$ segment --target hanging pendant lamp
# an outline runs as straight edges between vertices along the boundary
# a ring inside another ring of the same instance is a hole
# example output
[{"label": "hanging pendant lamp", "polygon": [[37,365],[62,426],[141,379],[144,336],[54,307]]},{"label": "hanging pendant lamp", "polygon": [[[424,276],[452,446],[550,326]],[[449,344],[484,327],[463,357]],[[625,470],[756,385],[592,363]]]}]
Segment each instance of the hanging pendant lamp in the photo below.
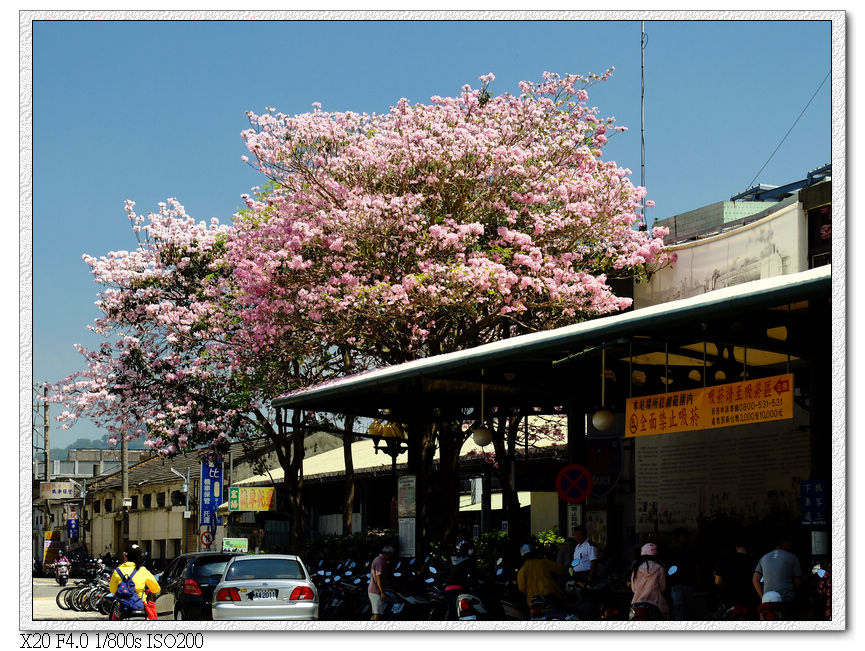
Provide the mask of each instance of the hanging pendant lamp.
[{"label": "hanging pendant lamp", "polygon": [[606,431],[613,427],[615,423],[615,416],[611,410],[606,407],[605,394],[605,382],[606,378],[605,359],[605,350],[602,350],[601,396],[601,406],[592,416],[592,423],[595,429],[599,431]]},{"label": "hanging pendant lamp", "polygon": [[[475,444],[481,447],[483,447],[491,443],[493,434],[491,430],[484,425],[484,384],[482,380],[481,389],[481,412],[480,425],[473,429],[472,437]],[[483,376],[483,369],[481,372]]]}]

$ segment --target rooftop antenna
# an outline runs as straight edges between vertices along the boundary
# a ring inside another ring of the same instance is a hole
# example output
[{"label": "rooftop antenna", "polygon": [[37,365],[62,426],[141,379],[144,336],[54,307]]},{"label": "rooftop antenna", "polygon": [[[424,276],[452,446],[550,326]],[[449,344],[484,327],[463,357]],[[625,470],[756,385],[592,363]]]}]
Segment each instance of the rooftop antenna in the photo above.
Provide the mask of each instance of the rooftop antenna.
[{"label": "rooftop antenna", "polygon": [[[645,189],[645,97],[644,69],[645,67],[645,49],[647,42],[647,35],[645,34],[644,21],[641,21],[641,186]],[[642,208],[643,222],[639,229],[643,230],[648,230],[648,219],[646,213],[646,198],[644,194],[642,201]]]}]

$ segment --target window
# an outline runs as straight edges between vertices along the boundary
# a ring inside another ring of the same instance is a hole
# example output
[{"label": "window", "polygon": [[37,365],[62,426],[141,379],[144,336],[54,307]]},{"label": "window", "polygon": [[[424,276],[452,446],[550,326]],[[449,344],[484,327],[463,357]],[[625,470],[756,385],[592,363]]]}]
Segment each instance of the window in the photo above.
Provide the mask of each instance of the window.
[{"label": "window", "polygon": [[156,494],[157,500],[157,507],[164,507],[166,503],[166,496],[164,492],[161,492]]},{"label": "window", "polygon": [[134,509],[138,509],[138,496],[132,496],[131,499],[131,509],[136,510]]},{"label": "window", "polygon": [[254,579],[307,579],[298,561],[287,559],[266,559],[244,558],[233,561],[225,576],[225,581],[232,581]]},{"label": "window", "polygon": [[183,565],[185,563],[185,559],[175,559],[170,563],[165,571],[164,576],[166,578],[172,578],[176,577]]},{"label": "window", "polygon": [[101,502],[98,500],[94,500],[93,505],[93,512],[96,513],[100,513],[101,507]]},{"label": "window", "polygon": [[224,557],[208,557],[195,559],[192,569],[192,578],[201,583],[205,583],[215,574],[222,575],[231,556]]},{"label": "window", "polygon": [[112,499],[105,499],[104,503],[105,505],[105,512],[108,513],[112,512]]},{"label": "window", "polygon": [[142,495],[143,508],[151,508],[152,499],[152,495],[149,493]]}]

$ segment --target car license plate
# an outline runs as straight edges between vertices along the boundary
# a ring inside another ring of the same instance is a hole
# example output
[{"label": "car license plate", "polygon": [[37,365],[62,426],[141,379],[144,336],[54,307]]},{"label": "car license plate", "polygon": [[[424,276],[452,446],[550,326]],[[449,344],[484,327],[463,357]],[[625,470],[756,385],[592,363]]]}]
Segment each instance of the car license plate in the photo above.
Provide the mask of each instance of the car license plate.
[{"label": "car license plate", "polygon": [[257,590],[252,590],[252,598],[257,600],[260,599],[276,599],[277,593],[276,589],[272,589],[264,590],[261,589]]}]

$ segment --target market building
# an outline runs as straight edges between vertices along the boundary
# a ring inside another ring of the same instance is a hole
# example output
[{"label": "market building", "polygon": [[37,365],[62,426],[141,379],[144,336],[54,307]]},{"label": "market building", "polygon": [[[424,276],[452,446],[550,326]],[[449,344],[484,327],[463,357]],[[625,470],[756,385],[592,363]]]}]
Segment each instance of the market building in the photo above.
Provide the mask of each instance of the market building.
[{"label": "market building", "polygon": [[[833,282],[831,270],[831,167],[801,182],[780,188],[755,188],[752,197],[766,200],[732,221],[721,216],[669,244],[679,261],[634,290],[635,308],[620,314],[373,371],[280,396],[271,404],[284,412],[299,410],[349,414],[366,420],[388,420],[406,425],[406,460],[400,476],[417,478],[424,470],[417,441],[411,434],[418,427],[444,419],[478,420],[482,393],[487,407],[527,415],[554,414],[567,419],[567,451],[542,469],[516,468],[514,488],[558,493],[559,528],[566,533],[574,522],[589,521],[611,555],[632,559],[633,548],[648,538],[662,540],[679,526],[696,532],[713,524],[760,527],[781,519],[798,525],[800,540],[815,558],[829,559],[833,552],[833,496],[843,489],[843,469],[832,463],[844,441],[833,435],[833,399],[843,388],[834,383],[833,359],[843,364],[833,332],[833,315],[844,314],[843,293]],[[591,479],[590,487],[569,491],[565,466],[581,467]],[[400,519],[400,534],[410,540],[423,535],[415,515]]]}]

